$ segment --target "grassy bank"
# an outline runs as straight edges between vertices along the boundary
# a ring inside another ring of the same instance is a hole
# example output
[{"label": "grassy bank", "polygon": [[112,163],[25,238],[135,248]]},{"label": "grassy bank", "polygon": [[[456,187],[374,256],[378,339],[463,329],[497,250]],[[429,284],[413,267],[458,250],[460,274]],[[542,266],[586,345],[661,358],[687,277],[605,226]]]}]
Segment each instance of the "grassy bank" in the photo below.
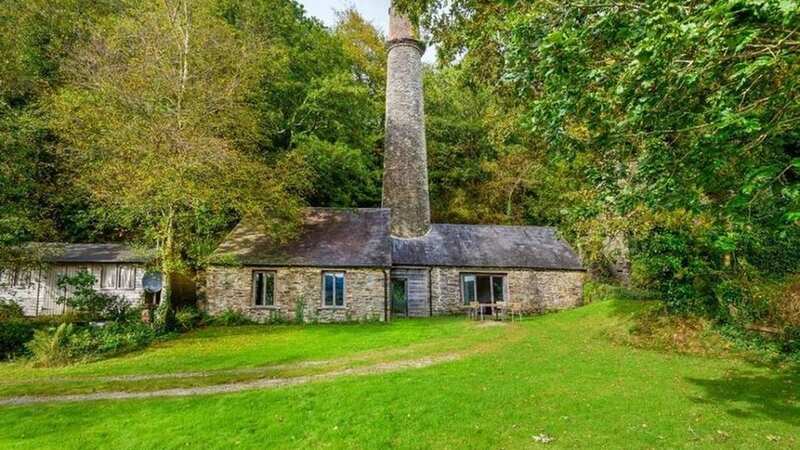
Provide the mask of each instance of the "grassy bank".
[{"label": "grassy bank", "polygon": [[[736,355],[699,356],[635,347],[621,343],[614,337],[636,325],[634,318],[647,304],[629,301],[604,301],[571,311],[533,318],[514,325],[482,326],[457,319],[406,321],[390,325],[207,329],[165,346],[94,365],[55,370],[50,376],[93,376],[101,374],[161,373],[178,369],[226,369],[275,363],[352,356],[370,352],[378,358],[406,348],[415,356],[482,346],[482,351],[443,365],[371,376],[351,377],[281,389],[191,398],[93,402],[0,408],[0,446],[19,448],[172,448],[185,447],[216,448],[235,446],[246,448],[540,448],[655,448],[790,448],[800,446],[800,374],[794,366],[777,367],[755,363]],[[32,374],[27,367],[0,365],[0,378],[6,388]]]}]

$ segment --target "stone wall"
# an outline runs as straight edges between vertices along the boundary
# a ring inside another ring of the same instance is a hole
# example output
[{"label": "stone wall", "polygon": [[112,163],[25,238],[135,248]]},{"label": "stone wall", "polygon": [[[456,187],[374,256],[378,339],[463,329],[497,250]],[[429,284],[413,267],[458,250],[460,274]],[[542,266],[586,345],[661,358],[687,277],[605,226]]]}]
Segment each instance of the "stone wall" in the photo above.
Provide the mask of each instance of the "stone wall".
[{"label": "stone wall", "polygon": [[[209,267],[206,273],[203,305],[209,314],[216,315],[228,310],[236,310],[257,321],[280,320],[296,320],[298,308],[302,307],[302,319],[307,322],[331,322],[377,320],[385,320],[386,280],[384,270],[379,268],[334,269],[281,267],[277,268],[235,267],[218,267]],[[327,270],[345,272],[345,307],[324,307],[322,297],[322,273]],[[276,273],[275,299],[273,307],[256,307],[253,303],[253,272],[257,270],[270,270]]]},{"label": "stone wall", "polygon": [[421,56],[424,50],[421,42],[414,40],[416,34],[410,20],[391,12],[387,67],[386,106],[384,153],[383,197],[382,206],[391,209],[391,232],[393,236],[407,238],[422,236],[430,230],[430,211],[423,87]]},{"label": "stone wall", "polygon": [[440,315],[461,313],[463,304],[461,292],[461,273],[486,273],[506,275],[506,289],[509,302],[522,302],[531,313],[571,308],[582,305],[582,294],[585,272],[573,271],[511,270],[497,268],[462,268],[436,267],[431,271],[432,285],[432,300],[434,314]]}]

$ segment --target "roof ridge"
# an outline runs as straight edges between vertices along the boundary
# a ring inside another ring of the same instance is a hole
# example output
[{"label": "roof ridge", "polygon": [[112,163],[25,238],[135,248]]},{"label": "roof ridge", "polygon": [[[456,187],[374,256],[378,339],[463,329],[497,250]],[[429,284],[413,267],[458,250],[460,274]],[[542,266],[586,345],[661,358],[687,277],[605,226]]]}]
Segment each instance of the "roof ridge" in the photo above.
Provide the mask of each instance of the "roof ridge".
[{"label": "roof ridge", "polygon": [[468,224],[446,223],[435,223],[431,225],[455,226],[470,227],[489,227],[512,228],[529,228],[540,229],[557,230],[557,227],[546,225],[515,225],[493,224]]},{"label": "roof ridge", "polygon": [[335,211],[389,211],[391,210],[389,208],[375,207],[326,207],[308,206],[303,209],[310,210]]}]

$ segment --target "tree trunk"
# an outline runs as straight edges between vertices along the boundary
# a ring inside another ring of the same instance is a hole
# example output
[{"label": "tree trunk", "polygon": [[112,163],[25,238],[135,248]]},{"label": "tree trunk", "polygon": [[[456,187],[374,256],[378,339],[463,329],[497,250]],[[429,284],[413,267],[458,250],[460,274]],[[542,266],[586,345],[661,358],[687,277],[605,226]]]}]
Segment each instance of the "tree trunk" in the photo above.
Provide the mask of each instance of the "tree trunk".
[{"label": "tree trunk", "polygon": [[163,244],[160,250],[162,282],[161,301],[157,309],[155,325],[162,330],[169,330],[172,325],[173,310],[172,309],[171,275],[175,262],[174,233],[174,210],[170,209],[166,216],[163,231]]}]

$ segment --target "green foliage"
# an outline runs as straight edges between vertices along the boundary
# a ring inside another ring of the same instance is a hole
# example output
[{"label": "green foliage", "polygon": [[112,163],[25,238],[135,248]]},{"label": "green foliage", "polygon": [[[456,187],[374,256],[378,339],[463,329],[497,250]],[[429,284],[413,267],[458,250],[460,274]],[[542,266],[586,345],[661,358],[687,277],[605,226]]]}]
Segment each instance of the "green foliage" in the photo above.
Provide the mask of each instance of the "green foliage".
[{"label": "green foliage", "polygon": [[310,18],[296,2],[283,0],[130,2],[126,0],[9,1],[0,20],[0,203],[0,265],[16,265],[25,256],[13,246],[30,240],[99,241],[124,239],[160,249],[161,269],[168,272],[201,267],[230,227],[245,216],[258,221],[277,238],[291,235],[297,224],[299,207],[308,201],[316,206],[376,206],[379,202],[386,51],[383,36],[353,10],[342,11],[333,30]]},{"label": "green foliage", "polygon": [[156,333],[150,326],[137,322],[133,322],[122,324],[113,322],[103,326],[78,326],[74,324],[62,324],[55,329],[45,329],[36,331],[32,340],[26,345],[31,353],[34,364],[45,367],[58,366],[81,361],[113,356],[147,346],[157,337]]},{"label": "green foliage", "polygon": [[343,143],[332,143],[313,137],[303,137],[298,139],[296,152],[311,169],[312,177],[312,193],[308,196],[310,203],[342,207],[353,207],[380,203],[380,172],[375,169],[373,161],[362,152]]},{"label": "green foliage", "polygon": [[212,317],[211,321],[214,325],[225,326],[243,326],[256,324],[253,321],[240,312],[232,309],[228,309],[218,315]]},{"label": "green foliage", "polygon": [[171,299],[167,296],[162,296],[162,298],[156,309],[153,324],[154,328],[160,332],[167,332],[175,330],[176,326],[176,313],[172,305]]},{"label": "green foliage", "polygon": [[0,319],[0,360],[4,360],[16,356],[24,354],[26,350],[25,345],[34,336],[34,326],[23,319]]},{"label": "green foliage", "polygon": [[298,324],[305,324],[305,308],[307,303],[304,297],[300,296],[295,300],[294,309],[294,322]]},{"label": "green foliage", "polygon": [[192,306],[186,306],[178,309],[175,313],[175,319],[178,329],[183,332],[190,331],[199,327],[208,321],[208,319],[205,313]]},{"label": "green foliage", "polygon": [[595,282],[588,282],[584,284],[583,295],[584,305],[606,300],[654,300],[657,298],[653,293],[615,285]]},{"label": "green foliage", "polygon": [[568,2],[494,2],[407,0],[399,3],[418,13],[440,45],[443,61],[462,56],[457,64],[468,82],[487,90],[518,112],[510,127],[526,138],[523,154],[548,183],[528,184],[520,201],[527,211],[526,221],[556,223],[591,264],[606,264],[605,247],[611,237],[624,236],[629,244],[634,278],[641,287],[657,291],[672,311],[704,313],[741,324],[764,316],[752,289],[761,282],[800,271],[800,194],[800,170],[798,164],[800,105],[798,98],[800,52],[795,35],[800,19],[795,2],[725,1],[698,2],[658,1],[612,3],[596,0],[576,4]]},{"label": "green foliage", "polygon": [[65,275],[60,277],[57,283],[59,288],[69,293],[65,296],[59,297],[56,303],[65,305],[80,315],[89,320],[107,319],[117,321],[124,321],[130,314],[130,307],[127,301],[117,296],[97,292],[94,288],[97,281],[93,274],[87,271],[82,271],[70,276]]},{"label": "green foliage", "polygon": [[34,335],[33,339],[27,344],[27,348],[38,365],[46,367],[66,364],[74,357],[70,353],[68,347],[69,340],[76,330],[74,325],[65,323],[57,327],[54,331],[46,330],[37,330]]},{"label": "green foliage", "polygon": [[19,319],[24,316],[24,312],[22,308],[19,304],[12,300],[0,299],[0,322],[9,320],[14,319]]}]

